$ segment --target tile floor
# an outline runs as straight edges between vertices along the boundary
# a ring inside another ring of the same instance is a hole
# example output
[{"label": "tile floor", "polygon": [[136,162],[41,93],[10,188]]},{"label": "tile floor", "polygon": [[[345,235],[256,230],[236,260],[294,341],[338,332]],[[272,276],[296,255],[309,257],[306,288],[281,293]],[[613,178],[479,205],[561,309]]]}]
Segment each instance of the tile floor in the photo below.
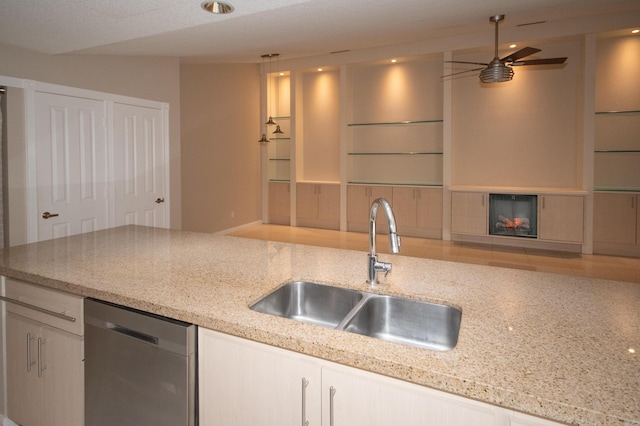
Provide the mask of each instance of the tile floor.
[{"label": "tile floor", "polygon": [[[600,255],[591,255],[468,243],[408,237],[402,237],[401,255],[418,257],[530,270],[570,275],[583,276],[640,283],[640,258],[634,258]],[[230,232],[228,235],[250,238],[319,246],[368,251],[368,235],[364,233],[346,232],[310,228],[263,224],[251,226]],[[378,251],[382,253],[388,252],[388,244],[384,241],[378,242]]]}]

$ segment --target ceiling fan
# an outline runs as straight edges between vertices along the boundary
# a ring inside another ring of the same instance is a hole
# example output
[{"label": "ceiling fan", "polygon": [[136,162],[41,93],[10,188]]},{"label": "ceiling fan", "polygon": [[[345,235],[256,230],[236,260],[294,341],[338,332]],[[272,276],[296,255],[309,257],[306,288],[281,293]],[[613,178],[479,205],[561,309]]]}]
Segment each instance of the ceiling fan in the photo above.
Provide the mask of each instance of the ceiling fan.
[{"label": "ceiling fan", "polygon": [[483,65],[483,67],[476,68],[455,73],[448,75],[447,77],[464,73],[481,70],[479,77],[482,83],[504,82],[509,81],[513,78],[514,72],[512,67],[516,66],[535,65],[547,65],[562,64],[566,61],[567,57],[563,57],[543,59],[537,59],[521,60],[521,59],[541,51],[540,49],[529,47],[523,48],[503,58],[499,58],[498,53],[498,30],[499,22],[504,21],[504,15],[494,15],[489,18],[490,22],[495,23],[495,57],[491,62],[487,63],[459,61],[447,61],[445,62],[478,65]]}]

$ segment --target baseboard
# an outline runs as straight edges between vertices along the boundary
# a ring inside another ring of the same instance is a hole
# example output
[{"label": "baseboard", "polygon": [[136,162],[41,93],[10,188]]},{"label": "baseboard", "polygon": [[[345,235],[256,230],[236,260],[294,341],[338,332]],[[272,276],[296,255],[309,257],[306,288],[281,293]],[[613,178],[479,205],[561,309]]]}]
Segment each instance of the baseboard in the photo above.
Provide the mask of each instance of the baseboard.
[{"label": "baseboard", "polygon": [[248,228],[253,227],[257,225],[261,225],[263,223],[261,219],[257,221],[248,223],[231,228],[227,229],[217,232],[213,233],[216,235],[226,235],[234,232],[241,231]]},{"label": "baseboard", "polygon": [[582,244],[561,243],[546,241],[542,241],[535,239],[489,236],[478,236],[459,234],[451,234],[451,241],[485,244],[499,246],[515,247],[524,248],[544,250],[568,252],[571,253],[581,253],[582,249]]},{"label": "baseboard", "polygon": [[8,418],[3,416],[4,415],[0,414],[0,419],[2,426],[19,426]]}]

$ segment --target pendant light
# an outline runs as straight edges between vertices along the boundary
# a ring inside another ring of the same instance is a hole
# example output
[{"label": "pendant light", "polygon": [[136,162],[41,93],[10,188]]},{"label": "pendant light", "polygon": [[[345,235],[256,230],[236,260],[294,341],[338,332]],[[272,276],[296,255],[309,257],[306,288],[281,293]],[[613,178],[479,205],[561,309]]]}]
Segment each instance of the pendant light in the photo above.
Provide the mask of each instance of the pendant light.
[{"label": "pendant light", "polygon": [[[279,76],[279,54],[275,53],[277,54],[273,54],[276,58],[276,76]],[[276,125],[276,129],[271,133],[278,135],[279,134],[283,134],[285,133],[281,130],[280,125]]]},{"label": "pendant light", "polygon": [[272,104],[274,96],[273,92],[272,81],[272,58],[274,57],[278,58],[280,54],[276,53],[261,55],[263,59],[269,57],[269,73],[267,74],[268,84],[268,89],[267,91],[269,115],[267,122],[264,124],[271,125],[278,125],[273,119],[271,115],[273,111]]},{"label": "pendant light", "polygon": [[[261,55],[262,60],[263,70],[265,69],[265,62],[266,58],[269,58],[269,73],[267,73],[267,108],[269,113],[271,108],[270,107],[269,96],[270,88],[269,75],[271,72],[271,54],[265,54]],[[260,140],[257,142],[262,143],[268,143],[271,141],[267,137],[266,132],[267,134],[266,128],[262,134]],[[273,120],[270,114],[268,120],[265,124],[266,126],[276,124]]]}]

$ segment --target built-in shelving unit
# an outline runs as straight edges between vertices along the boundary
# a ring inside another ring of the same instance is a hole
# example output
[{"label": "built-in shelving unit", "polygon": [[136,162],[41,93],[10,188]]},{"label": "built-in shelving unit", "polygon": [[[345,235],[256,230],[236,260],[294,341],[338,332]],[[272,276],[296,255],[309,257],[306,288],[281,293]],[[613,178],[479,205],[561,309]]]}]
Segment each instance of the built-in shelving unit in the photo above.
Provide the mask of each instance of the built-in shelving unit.
[{"label": "built-in shelving unit", "polygon": [[271,134],[275,128],[269,130],[270,132],[267,136],[270,141],[268,148],[269,173],[268,174],[270,182],[290,182],[291,155],[290,146],[291,141],[290,132],[290,116],[282,116],[280,117],[272,117],[275,122],[280,126],[284,133],[280,136]]},{"label": "built-in shelving unit", "polygon": [[351,131],[351,149],[348,153],[348,184],[382,184],[424,186],[442,186],[442,159],[443,154],[441,142],[442,126],[443,120],[426,120],[368,123],[351,123],[347,125]]},{"label": "built-in shelving unit", "polygon": [[620,111],[597,111],[595,123],[596,128],[594,164],[594,190],[599,191],[612,191],[627,192],[640,190],[640,140],[638,136],[640,132],[640,110],[624,110]]}]

